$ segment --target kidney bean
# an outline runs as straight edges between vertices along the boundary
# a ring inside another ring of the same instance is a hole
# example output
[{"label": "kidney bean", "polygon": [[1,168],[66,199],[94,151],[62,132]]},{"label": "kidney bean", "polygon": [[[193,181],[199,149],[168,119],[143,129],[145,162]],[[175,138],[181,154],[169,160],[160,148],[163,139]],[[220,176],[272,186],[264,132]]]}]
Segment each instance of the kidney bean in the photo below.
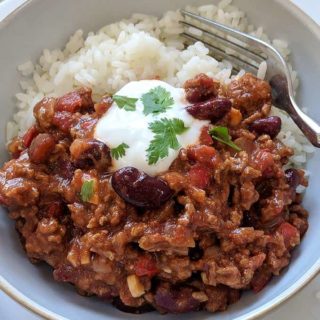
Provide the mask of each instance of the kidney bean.
[{"label": "kidney bean", "polygon": [[53,137],[49,134],[45,133],[43,133],[38,135],[38,136],[34,138],[28,150],[28,154],[31,162],[37,163],[37,164],[41,163],[45,163],[47,161],[55,146],[55,141]]},{"label": "kidney bean", "polygon": [[186,107],[187,112],[190,114],[195,118],[201,120],[208,120],[215,121],[220,119],[228,113],[231,109],[232,104],[230,100],[225,98],[214,98],[204,102],[200,102],[190,106]]},{"label": "kidney bean", "polygon": [[217,95],[220,87],[220,83],[204,74],[199,74],[194,78],[189,80],[184,84],[184,88],[186,92],[186,98],[189,102],[194,103],[207,100],[207,99],[218,96]]},{"label": "kidney bean", "polygon": [[200,308],[201,302],[197,300],[192,297],[192,289],[187,287],[177,288],[170,287],[166,283],[158,287],[154,297],[155,302],[155,306],[160,309],[160,311],[166,312],[177,313],[182,313],[194,311],[198,310]]},{"label": "kidney bean", "polygon": [[301,181],[300,176],[297,170],[293,168],[290,168],[285,171],[285,175],[288,183],[291,188],[295,190],[299,185]]},{"label": "kidney bean", "polygon": [[266,118],[256,120],[248,126],[250,131],[255,131],[258,135],[267,134],[272,138],[274,138],[277,136],[281,129],[281,120],[279,117],[275,116],[271,116]]},{"label": "kidney bean", "polygon": [[70,152],[72,159],[74,165],[79,168],[83,169],[91,167],[95,165],[107,167],[111,164],[111,159],[108,146],[101,142],[97,140],[93,139],[77,139],[73,141],[70,147]]},{"label": "kidney bean", "polygon": [[142,172],[135,168],[131,167],[125,167],[113,173],[111,182],[113,187],[117,194],[127,202],[135,206],[145,208],[158,208],[173,196],[173,192],[165,181],[161,179],[156,177],[152,177],[143,172]]},{"label": "kidney bean", "polygon": [[37,136],[38,132],[38,131],[35,125],[33,125],[33,126],[29,128],[23,136],[23,144],[27,149],[31,144],[32,140]]}]

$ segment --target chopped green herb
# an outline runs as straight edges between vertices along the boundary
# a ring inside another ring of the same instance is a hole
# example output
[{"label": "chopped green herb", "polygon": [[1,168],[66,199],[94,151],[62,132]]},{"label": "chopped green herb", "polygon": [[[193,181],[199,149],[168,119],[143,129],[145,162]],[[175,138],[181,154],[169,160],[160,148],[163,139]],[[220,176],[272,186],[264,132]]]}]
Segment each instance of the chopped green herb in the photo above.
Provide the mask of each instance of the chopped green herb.
[{"label": "chopped green herb", "polygon": [[143,103],[144,107],[143,111],[145,115],[147,115],[151,113],[156,114],[164,112],[171,106],[174,104],[174,100],[170,94],[171,93],[164,88],[160,86],[159,86],[152,89],[147,93],[143,95],[141,99]]},{"label": "chopped green herb", "polygon": [[214,139],[222,143],[227,145],[237,151],[241,151],[241,148],[238,146],[232,141],[228,131],[228,127],[218,126],[213,128],[209,131],[209,133],[212,137]]},{"label": "chopped green herb", "polygon": [[125,143],[123,143],[119,145],[115,148],[112,148],[111,150],[111,154],[112,158],[115,158],[117,160],[122,157],[125,156],[126,150],[124,150],[130,147]]},{"label": "chopped green herb", "polygon": [[135,111],[136,109],[136,102],[139,100],[136,98],[130,98],[125,96],[115,95],[114,94],[113,99],[121,110],[122,108],[127,111]]},{"label": "chopped green herb", "polygon": [[168,154],[170,148],[176,150],[178,150],[180,146],[176,136],[180,135],[190,128],[184,126],[184,122],[180,119],[175,118],[171,119],[163,118],[149,124],[149,129],[155,134],[153,139],[150,144],[147,150],[148,164],[151,165],[156,163],[160,159],[165,158]]},{"label": "chopped green herb", "polygon": [[85,180],[82,185],[80,194],[81,196],[82,201],[87,202],[92,198],[94,190],[94,180]]}]

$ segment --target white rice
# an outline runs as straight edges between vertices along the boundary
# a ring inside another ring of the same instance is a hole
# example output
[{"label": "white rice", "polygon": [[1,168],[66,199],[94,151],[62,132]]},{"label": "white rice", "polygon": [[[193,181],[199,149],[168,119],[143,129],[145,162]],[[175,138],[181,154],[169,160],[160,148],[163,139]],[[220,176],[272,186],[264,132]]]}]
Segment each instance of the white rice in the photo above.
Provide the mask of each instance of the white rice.
[{"label": "white rice", "polygon": [[[129,81],[159,77],[163,80],[177,87],[182,86],[185,81],[200,73],[204,73],[221,81],[228,82],[231,78],[232,65],[226,61],[220,62],[209,56],[209,50],[199,41],[185,50],[183,40],[178,36],[182,29],[178,22],[182,18],[178,12],[166,12],[162,18],[139,14],[135,14],[129,19],[105,26],[95,33],[91,32],[85,37],[82,30],[75,31],[63,50],[58,49],[52,50],[44,49],[42,55],[36,65],[29,61],[17,67],[23,76],[21,83],[21,92],[16,94],[18,110],[7,126],[7,137],[8,141],[18,134],[22,134],[34,121],[32,110],[34,105],[45,96],[59,96],[80,86],[87,86],[93,89],[94,98],[99,98],[102,94],[115,92]],[[249,33],[271,43],[288,59],[290,51],[285,41],[277,39],[271,41],[265,33],[262,27],[257,28],[250,24],[244,12],[232,5],[232,0],[223,0],[217,5],[207,5],[196,8],[188,7],[188,9],[214,20]],[[274,108],[273,113],[279,115],[283,122],[282,130],[278,138],[295,150],[295,154],[291,159],[291,164],[302,168],[307,160],[307,155],[313,152],[313,148],[293,122],[285,113]],[[265,77],[267,66],[264,61],[260,66],[257,75],[261,80]],[[295,87],[298,83],[296,71],[292,71]],[[243,69],[237,76],[244,75]]]}]

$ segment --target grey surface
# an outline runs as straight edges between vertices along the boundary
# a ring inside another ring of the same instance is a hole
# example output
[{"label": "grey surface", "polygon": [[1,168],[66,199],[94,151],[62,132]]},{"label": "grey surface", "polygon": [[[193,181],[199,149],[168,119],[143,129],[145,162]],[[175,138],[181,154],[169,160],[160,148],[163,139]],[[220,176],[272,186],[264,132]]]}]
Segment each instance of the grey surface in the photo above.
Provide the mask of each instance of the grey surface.
[{"label": "grey surface", "polygon": [[[320,319],[320,300],[317,300],[316,295],[319,290],[320,292],[320,279],[319,277],[296,296],[278,309],[274,311],[264,318],[266,320],[284,319],[297,320],[303,319],[307,320],[312,319]],[[0,320],[6,320],[21,319],[32,320],[39,319],[26,311],[1,293],[0,294]],[[307,12],[320,22],[320,5],[319,0],[310,0],[306,1],[298,0],[293,1],[299,3]],[[4,0],[11,2],[13,7],[15,0]],[[38,272],[43,276],[43,270]],[[0,18],[2,13],[0,8]]]}]

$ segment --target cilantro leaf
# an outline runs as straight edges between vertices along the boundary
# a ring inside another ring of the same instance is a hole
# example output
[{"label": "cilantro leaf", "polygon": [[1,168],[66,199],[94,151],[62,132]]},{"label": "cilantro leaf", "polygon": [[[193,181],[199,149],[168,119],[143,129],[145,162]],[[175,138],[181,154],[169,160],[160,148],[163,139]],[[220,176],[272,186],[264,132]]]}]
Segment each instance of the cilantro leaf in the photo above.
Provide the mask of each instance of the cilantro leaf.
[{"label": "cilantro leaf", "polygon": [[122,157],[125,156],[126,150],[124,150],[130,147],[125,143],[123,143],[119,145],[115,148],[112,148],[111,150],[111,154],[112,158],[115,158],[117,160]]},{"label": "cilantro leaf", "polygon": [[231,139],[227,127],[219,126],[217,126],[208,131],[212,138],[222,143],[227,145],[237,151],[241,151],[241,148],[234,143]]},{"label": "cilantro leaf", "polygon": [[170,94],[171,93],[164,88],[160,86],[159,86],[152,89],[148,92],[142,96],[141,100],[142,100],[144,107],[143,114],[147,115],[151,113],[156,114],[164,112],[171,106],[174,104],[174,100]]},{"label": "cilantro leaf", "polygon": [[116,95],[115,96],[114,94],[113,99],[121,110],[122,108],[127,111],[135,111],[136,109],[136,102],[139,100],[136,98],[132,98],[124,96]]},{"label": "cilantro leaf", "polygon": [[180,135],[189,129],[188,127],[185,127],[184,122],[180,119],[175,118],[171,119],[163,118],[161,120],[157,120],[149,124],[149,128],[155,135],[148,148],[147,151],[148,164],[151,165],[157,163],[158,160],[165,158],[168,154],[170,148],[174,150],[179,150],[180,146],[176,136]]},{"label": "cilantro leaf", "polygon": [[85,180],[82,185],[80,194],[82,201],[87,202],[92,198],[94,190],[94,180]]}]

